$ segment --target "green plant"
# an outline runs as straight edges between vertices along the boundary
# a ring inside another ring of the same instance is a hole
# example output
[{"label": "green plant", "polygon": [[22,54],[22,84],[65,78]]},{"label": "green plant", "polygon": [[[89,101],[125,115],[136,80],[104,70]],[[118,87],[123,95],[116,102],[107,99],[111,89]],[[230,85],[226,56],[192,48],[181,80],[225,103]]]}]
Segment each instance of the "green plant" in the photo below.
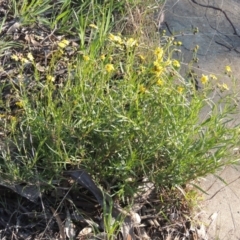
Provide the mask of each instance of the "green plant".
[{"label": "green plant", "polygon": [[20,18],[22,23],[25,24],[31,24],[40,19],[46,12],[50,10],[52,6],[50,0],[46,1],[39,0],[37,1],[30,1],[30,2],[26,0],[19,1],[11,0],[10,3],[12,7],[13,18],[14,17],[16,17]]},{"label": "green plant", "polygon": [[[34,95],[30,95],[24,84],[18,89],[22,111],[11,123],[11,132],[10,136],[20,152],[24,149],[24,154],[18,156],[17,164],[11,165],[18,178],[24,178],[25,174],[33,177],[35,169],[40,169],[42,179],[48,180],[59,175],[63,170],[75,168],[85,168],[98,182],[107,181],[113,192],[117,192],[122,196],[132,195],[137,188],[139,180],[146,177],[153,182],[165,186],[181,185],[212,172],[224,165],[235,161],[228,156],[233,156],[232,148],[238,144],[239,127],[228,127],[229,117],[235,110],[233,94],[226,95],[216,103],[212,101],[210,93],[218,90],[203,76],[201,80],[204,84],[203,90],[198,92],[191,83],[184,81],[178,73],[180,65],[177,60],[171,60],[171,54],[174,50],[171,37],[166,43],[164,47],[159,47],[147,54],[153,59],[150,63],[137,53],[142,50],[135,39],[110,34],[108,39],[101,48],[91,46],[68,64],[69,76],[61,87],[56,88],[51,68],[44,82],[37,82],[36,86],[39,90]],[[209,111],[203,120],[199,119],[200,112],[208,105]],[[2,170],[10,175],[5,159],[2,163]],[[54,55],[52,66],[62,56]],[[16,136],[26,136],[19,141]]]},{"label": "green plant", "polygon": [[[45,46],[52,43],[49,56],[44,55],[44,65],[39,59],[39,55],[26,45],[21,53],[20,43],[16,44],[13,40],[9,41],[10,35],[2,35],[0,40],[1,44],[0,57],[4,56],[6,49],[9,55],[3,62],[2,70],[14,69],[1,83],[0,120],[1,140],[0,169],[2,179],[7,182],[44,183],[41,187],[45,189],[57,179],[62,178],[64,170],[85,169],[100,186],[118,199],[130,202],[135,193],[141,191],[142,180],[154,182],[156,186],[172,190],[175,186],[183,185],[201,176],[214,172],[221,166],[236,163],[239,159],[232,149],[239,146],[239,126],[231,126],[234,114],[238,112],[235,98],[239,94],[217,79],[213,74],[198,76],[190,70],[187,78],[180,76],[181,63],[173,57],[175,51],[179,51],[180,42],[175,42],[173,38],[162,36],[161,46],[150,47],[135,36],[123,36],[112,31],[114,27],[113,20],[124,21],[125,6],[122,1],[63,1],[13,1],[9,14],[1,24],[1,30],[9,17],[20,17],[20,26],[43,26],[51,31],[40,41],[36,36],[36,40]],[[109,239],[114,239],[124,219],[115,219],[112,215],[113,201],[109,206],[103,205],[103,215],[104,229]],[[188,191],[185,197],[191,204],[195,204],[196,192]],[[127,1],[130,15],[134,12],[136,1]],[[57,74],[63,65],[67,73],[61,79]],[[230,67],[226,66],[225,73],[234,81]],[[202,86],[200,90],[196,91],[195,80],[199,80]],[[146,11],[156,10],[155,5],[150,5]],[[166,213],[160,209],[161,215],[168,221]],[[197,60],[197,45],[194,54],[194,61]],[[217,102],[214,95],[219,95]],[[181,204],[177,199],[176,204]]]},{"label": "green plant", "polygon": [[111,201],[110,203],[105,201],[104,200],[103,213],[103,224],[104,232],[106,233],[107,237],[108,240],[114,240],[119,232],[119,231],[124,219],[124,216],[120,216],[119,214],[118,218],[114,218],[112,213],[113,209],[113,204],[115,204]]}]

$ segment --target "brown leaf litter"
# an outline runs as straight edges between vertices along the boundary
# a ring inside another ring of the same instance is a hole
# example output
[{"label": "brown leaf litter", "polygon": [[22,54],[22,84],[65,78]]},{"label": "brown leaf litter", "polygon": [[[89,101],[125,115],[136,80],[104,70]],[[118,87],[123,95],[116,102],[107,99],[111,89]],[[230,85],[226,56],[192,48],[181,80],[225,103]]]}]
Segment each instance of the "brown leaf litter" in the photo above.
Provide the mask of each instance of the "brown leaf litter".
[{"label": "brown leaf litter", "polygon": [[[55,183],[54,187],[50,188],[42,193],[38,198],[29,197],[29,201],[26,196],[19,193],[15,193],[10,189],[5,186],[1,186],[0,217],[0,238],[3,239],[76,239],[106,239],[107,233],[106,219],[102,217],[111,214],[111,224],[120,223],[116,230],[116,235],[114,239],[119,240],[132,239],[140,239],[171,240],[175,239],[188,240],[207,239],[204,227],[195,226],[189,217],[190,212],[186,203],[180,191],[169,191],[169,189],[156,189],[152,183],[148,182],[142,182],[142,187],[143,191],[136,194],[132,203],[120,201],[117,197],[112,197],[100,189],[94,182],[89,174],[82,170],[68,171],[64,173],[65,179]],[[22,184],[23,187],[28,185]]]}]

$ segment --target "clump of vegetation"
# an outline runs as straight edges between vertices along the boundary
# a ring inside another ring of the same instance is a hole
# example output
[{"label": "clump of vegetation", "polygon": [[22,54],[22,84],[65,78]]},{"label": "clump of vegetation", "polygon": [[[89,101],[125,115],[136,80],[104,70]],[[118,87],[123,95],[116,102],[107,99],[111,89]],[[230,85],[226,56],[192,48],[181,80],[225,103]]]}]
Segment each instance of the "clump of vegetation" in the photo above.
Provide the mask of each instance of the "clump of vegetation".
[{"label": "clump of vegetation", "polygon": [[[177,59],[172,59],[171,54],[175,49],[171,38],[167,38],[166,45],[145,52],[146,58],[142,54],[145,44],[139,44],[136,39],[115,35],[110,33],[100,49],[96,49],[92,46],[79,54],[67,64],[68,73],[67,77],[61,84],[57,84],[54,74],[54,66],[63,58],[70,41],[63,39],[58,44],[58,48],[50,60],[51,64],[44,80],[39,79],[41,74],[36,67],[35,59],[30,51],[26,56],[11,55],[19,63],[19,67],[25,69],[24,62],[32,66],[36,82],[32,88],[28,88],[29,83],[21,81],[15,90],[18,96],[18,100],[15,104],[19,110],[17,115],[13,116],[6,126],[10,131],[9,135],[19,151],[18,159],[11,159],[11,154],[4,155],[2,169],[7,174],[15,173],[14,178],[23,180],[27,176],[32,178],[37,168],[43,179],[47,180],[58,177],[64,170],[80,168],[85,170],[92,175],[97,182],[107,181],[113,189],[122,196],[133,194],[141,179],[146,178],[161,186],[170,186],[181,185],[212,172],[229,162],[227,156],[233,155],[232,149],[238,142],[238,127],[230,128],[226,126],[229,121],[228,113],[233,113],[235,107],[232,95],[227,95],[217,103],[213,103],[209,93],[216,91],[216,84],[213,76],[202,75],[201,80],[203,87],[200,91],[196,91],[193,83],[184,81],[179,74],[180,63]],[[209,106],[209,112],[202,120],[198,117],[205,106]],[[98,26],[91,25],[93,32],[98,31]]]},{"label": "clump of vegetation", "polygon": [[[145,43],[140,41],[134,36],[125,36],[116,33],[110,28],[113,11],[113,4],[110,0],[105,6],[91,0],[91,4],[81,3],[77,10],[71,9],[71,0],[57,9],[61,12],[49,12],[51,1],[43,4],[43,11],[36,11],[34,17],[40,14],[40,23],[52,28],[59,26],[59,37],[54,37],[53,51],[43,60],[48,63],[39,62],[37,51],[28,47],[27,51],[19,53],[19,49],[12,48],[11,56],[9,60],[16,72],[15,76],[6,77],[2,86],[1,119],[1,128],[5,134],[6,147],[2,150],[0,159],[1,173],[13,182],[34,182],[38,181],[51,184],[57,179],[62,178],[65,171],[83,169],[92,176],[95,182],[103,187],[104,191],[116,195],[122,199],[131,198],[138,192],[143,180],[147,180],[161,187],[181,186],[209,173],[213,173],[220,167],[237,161],[232,149],[239,144],[239,126],[229,126],[232,114],[236,114],[235,93],[225,83],[218,83],[215,75],[202,75],[199,79],[202,84],[201,90],[197,91],[194,82],[188,81],[180,75],[181,63],[173,57],[174,52],[179,50],[181,43],[175,44],[173,37],[164,37],[160,45],[149,49]],[[21,7],[24,24],[29,24],[27,3]],[[217,102],[213,102],[213,94],[225,92]],[[14,92],[14,98],[6,98],[6,91]],[[69,30],[65,27],[72,18],[74,23]],[[72,40],[67,35],[78,35],[78,41]],[[53,16],[44,21],[42,13]],[[42,39],[43,43],[54,34]],[[229,74],[232,70],[227,66],[226,70]],[[119,13],[124,6],[119,5]],[[31,9],[41,6],[35,4]],[[207,113],[202,117],[205,108]],[[34,43],[33,38],[29,42]],[[63,65],[64,71],[60,71]]]}]

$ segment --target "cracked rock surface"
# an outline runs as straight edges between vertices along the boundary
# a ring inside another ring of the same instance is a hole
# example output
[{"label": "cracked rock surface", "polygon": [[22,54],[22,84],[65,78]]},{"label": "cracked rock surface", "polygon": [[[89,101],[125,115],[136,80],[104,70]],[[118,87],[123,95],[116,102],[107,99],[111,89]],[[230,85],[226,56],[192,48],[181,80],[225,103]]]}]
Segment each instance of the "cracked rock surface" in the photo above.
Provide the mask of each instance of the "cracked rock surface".
[{"label": "cracked rock surface", "polygon": [[[191,66],[198,75],[214,73],[218,78],[218,81],[226,83],[231,88],[233,85],[230,77],[224,75],[224,69],[226,65],[231,66],[233,75],[236,80],[236,88],[240,89],[240,0],[234,0],[167,0],[164,7],[165,17],[162,28],[166,30],[167,35],[174,35],[177,41],[182,41],[183,45],[182,49],[182,53],[178,56],[181,60],[183,65],[187,66],[191,60],[193,55],[192,51],[196,45],[199,45],[198,57],[199,61]],[[221,181],[212,176],[208,176],[199,183],[203,190],[207,191],[209,195],[203,195],[205,200],[202,203],[200,215],[200,221],[207,226],[209,239],[234,240],[240,239],[240,168],[239,165],[235,167],[228,167],[220,171],[218,175],[225,180],[228,185],[226,185]],[[235,116],[235,124],[239,123],[240,116]]]}]

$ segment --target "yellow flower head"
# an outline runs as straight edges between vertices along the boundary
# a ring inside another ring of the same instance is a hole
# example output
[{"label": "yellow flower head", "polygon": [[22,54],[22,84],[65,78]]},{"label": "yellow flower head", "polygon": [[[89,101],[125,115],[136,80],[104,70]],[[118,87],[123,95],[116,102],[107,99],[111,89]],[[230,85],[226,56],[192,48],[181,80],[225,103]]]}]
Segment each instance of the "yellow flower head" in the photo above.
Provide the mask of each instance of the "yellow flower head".
[{"label": "yellow flower head", "polygon": [[47,81],[52,82],[53,82],[55,81],[55,77],[50,75],[47,75],[46,79],[47,77]]},{"label": "yellow flower head", "polygon": [[180,86],[179,87],[178,85],[177,90],[180,94],[184,91],[184,88]]},{"label": "yellow flower head", "polygon": [[162,79],[158,79],[157,81],[157,85],[162,86],[163,86],[164,82]]},{"label": "yellow flower head", "polygon": [[146,88],[142,85],[140,85],[139,89],[140,93],[145,93],[146,92]]},{"label": "yellow flower head", "polygon": [[83,55],[83,60],[87,62],[88,61],[90,60],[90,57],[87,55]]},{"label": "yellow flower head", "polygon": [[160,76],[164,71],[164,69],[161,65],[156,62],[154,62],[154,65],[153,72],[156,76]]},{"label": "yellow flower head", "polygon": [[23,102],[19,101],[14,104],[20,108],[23,108],[24,104],[23,106]]},{"label": "yellow flower head", "polygon": [[223,83],[222,86],[223,89],[225,90],[229,90],[229,88],[227,84]]},{"label": "yellow flower head", "polygon": [[98,29],[98,28],[95,24],[91,24],[88,26],[94,29]]},{"label": "yellow flower head", "polygon": [[103,53],[100,57],[100,59],[104,61],[106,57]]},{"label": "yellow flower head", "polygon": [[109,40],[113,42],[118,44],[122,44],[123,42],[121,37],[119,36],[114,35],[110,33],[109,36]]},{"label": "yellow flower head", "polygon": [[199,48],[199,44],[198,46],[197,44],[193,50],[195,52],[197,52]]},{"label": "yellow flower head", "polygon": [[26,58],[23,57],[21,58],[20,59],[21,62],[26,64],[29,63],[29,60]]},{"label": "yellow flower head", "polygon": [[67,47],[69,45],[69,41],[65,39],[64,39],[62,40],[58,43],[58,46],[63,49]]},{"label": "yellow flower head", "polygon": [[10,120],[13,122],[16,122],[17,120],[18,119],[14,116],[10,116]]},{"label": "yellow flower head", "polygon": [[27,55],[27,58],[31,61],[35,60],[34,59],[34,58],[31,52],[30,51]]},{"label": "yellow flower head", "polygon": [[138,56],[143,63],[145,61],[145,57],[143,55],[139,54]]},{"label": "yellow flower head", "polygon": [[174,40],[173,45],[181,46],[182,44],[182,42],[180,41],[175,41]]},{"label": "yellow flower head", "polygon": [[178,60],[173,60],[172,63],[173,66],[177,68],[181,67],[180,66],[180,64]]},{"label": "yellow flower head", "polygon": [[229,88],[227,84],[223,83],[224,84],[220,84],[216,85],[218,86],[218,89],[219,87],[221,91],[229,90]]},{"label": "yellow flower head", "polygon": [[146,67],[142,66],[140,66],[140,73],[145,73],[146,71]]},{"label": "yellow flower head", "polygon": [[131,38],[129,38],[125,43],[126,47],[129,48],[133,48],[131,47],[137,46],[137,41],[135,39]]},{"label": "yellow flower head", "polygon": [[11,57],[11,59],[16,60],[14,61],[19,61],[19,57],[15,54],[14,53]]},{"label": "yellow flower head", "polygon": [[153,65],[157,67],[161,67],[161,65],[158,61],[154,61],[153,64]]},{"label": "yellow flower head", "polygon": [[157,58],[158,60],[162,60],[164,52],[162,48],[158,47],[157,47],[154,52],[154,54]]},{"label": "yellow flower head", "polygon": [[165,66],[168,66],[172,64],[172,62],[169,58],[165,63]]},{"label": "yellow flower head", "polygon": [[214,74],[210,74],[209,77],[213,80],[217,80],[217,78]]},{"label": "yellow flower head", "polygon": [[232,71],[230,66],[225,66],[225,71],[226,73],[230,73]]},{"label": "yellow flower head", "polygon": [[113,64],[106,64],[105,66],[105,70],[109,73],[113,71],[114,71],[114,67]]},{"label": "yellow flower head", "polygon": [[201,80],[202,84],[207,84],[209,80],[209,77],[206,75],[202,74]]}]

